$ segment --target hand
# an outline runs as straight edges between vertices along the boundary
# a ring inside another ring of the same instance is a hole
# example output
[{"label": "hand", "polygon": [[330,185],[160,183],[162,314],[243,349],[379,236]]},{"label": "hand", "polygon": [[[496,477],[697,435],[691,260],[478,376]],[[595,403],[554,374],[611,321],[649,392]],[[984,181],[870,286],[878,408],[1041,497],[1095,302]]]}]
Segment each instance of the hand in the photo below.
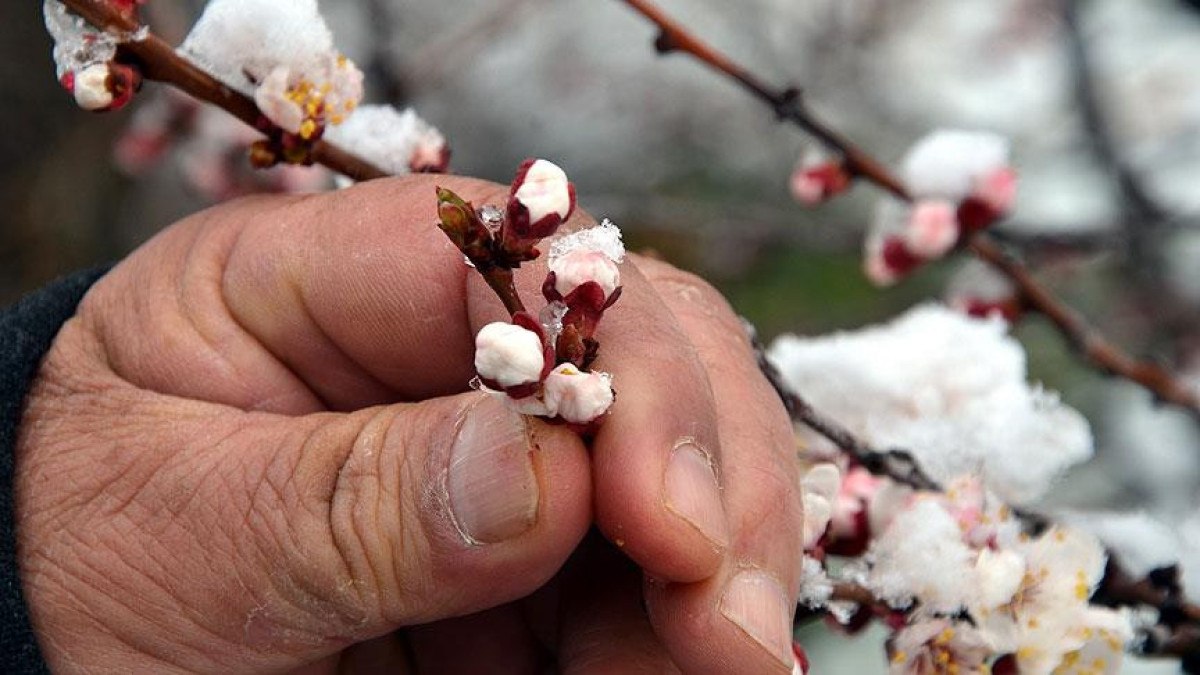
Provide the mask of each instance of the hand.
[{"label": "hand", "polygon": [[[697,279],[656,261],[637,259],[623,265],[624,296],[600,327],[601,369],[614,373],[618,400],[590,449],[566,429],[513,415],[499,400],[469,391],[474,330],[504,314],[497,300],[435,226],[433,184],[444,184],[477,204],[503,201],[503,187],[441,176],[378,181],[324,196],[244,199],[185,219],[146,244],[96,285],[56,339],[31,392],[18,446],[17,506],[20,559],[26,596],[45,655],[54,671],[352,672],[531,672],[548,658],[567,672],[789,672],[790,615],[799,582],[800,516],[790,423],[756,366],[740,325],[720,296]],[[595,537],[576,550],[592,521],[638,568]],[[544,270],[518,273],[525,297],[532,300]]]}]

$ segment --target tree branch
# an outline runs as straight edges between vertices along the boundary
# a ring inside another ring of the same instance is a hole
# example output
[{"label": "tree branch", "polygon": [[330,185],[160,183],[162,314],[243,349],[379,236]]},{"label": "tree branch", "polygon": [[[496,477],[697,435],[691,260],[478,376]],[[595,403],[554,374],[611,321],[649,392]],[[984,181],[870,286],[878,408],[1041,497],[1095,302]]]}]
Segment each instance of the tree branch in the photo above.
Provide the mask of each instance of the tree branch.
[{"label": "tree branch", "polygon": [[[1013,281],[1028,307],[1046,316],[1086,361],[1102,371],[1133,381],[1147,389],[1159,400],[1184,407],[1195,416],[1200,417],[1200,398],[1197,391],[1157,364],[1135,359],[1100,335],[1073,310],[1037,281],[1023,264],[1008,254],[986,234],[978,233],[968,239],[965,247]],[[668,16],[649,0],[621,0],[658,26],[660,33],[654,44],[660,53],[683,52],[732,79],[773,109],[781,120],[791,122],[812,135],[828,148],[841,154],[848,170],[904,201],[911,202],[912,198],[901,180],[884,165],[822,122],[804,106],[798,88],[776,89],[698,38]]]},{"label": "tree branch", "polygon": [[[118,55],[137,63],[145,78],[172,85],[194,97],[223,109],[254,128],[260,128],[265,118],[252,99],[231,89],[176,53],[172,47],[152,33],[143,39],[126,41],[120,45]],[[318,141],[313,146],[311,154],[313,161],[357,181],[362,181],[385,177],[388,173],[337,146],[325,141]],[[62,0],[67,7],[97,28],[115,33],[132,34],[141,27],[134,19],[119,12],[106,0]]]}]

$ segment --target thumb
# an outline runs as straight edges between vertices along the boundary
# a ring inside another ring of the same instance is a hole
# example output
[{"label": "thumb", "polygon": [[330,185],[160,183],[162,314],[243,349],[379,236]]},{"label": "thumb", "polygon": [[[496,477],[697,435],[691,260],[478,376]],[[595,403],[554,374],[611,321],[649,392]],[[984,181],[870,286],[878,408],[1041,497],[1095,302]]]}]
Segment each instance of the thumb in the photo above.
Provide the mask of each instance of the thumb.
[{"label": "thumb", "polygon": [[[69,473],[76,495],[48,491],[52,484],[29,477],[23,486],[23,546],[30,554],[26,582],[36,625],[50,649],[51,664],[88,663],[108,652],[122,668],[137,654],[190,671],[278,670],[312,662],[352,644],[406,626],[479,611],[531,594],[558,570],[584,534],[590,520],[591,491],[586,450],[577,436],[564,429],[524,419],[492,396],[473,393],[340,414],[323,413],[299,417],[237,411],[127,388],[122,395],[120,432],[80,449],[80,434],[97,427],[95,414],[62,415],[63,403],[41,395],[32,401],[27,419],[38,421],[60,413],[54,424],[31,423],[22,443],[23,476]],[[95,642],[62,638],[91,634],[109,636],[113,650],[99,649]],[[81,495],[93,496],[73,516],[63,513]],[[63,579],[79,580],[80,588],[63,588]]]}]

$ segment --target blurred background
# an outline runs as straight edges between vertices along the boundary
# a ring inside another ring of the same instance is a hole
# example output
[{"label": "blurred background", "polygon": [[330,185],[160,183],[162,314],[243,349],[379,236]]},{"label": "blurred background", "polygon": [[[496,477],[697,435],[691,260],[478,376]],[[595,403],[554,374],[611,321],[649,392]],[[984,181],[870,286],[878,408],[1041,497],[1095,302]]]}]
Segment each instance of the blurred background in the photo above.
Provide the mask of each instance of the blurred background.
[{"label": "blurred background", "polygon": [[[937,126],[993,130],[1011,137],[1021,177],[1020,206],[996,234],[1025,256],[1040,276],[1119,343],[1200,380],[1200,6],[1193,0],[661,0],[663,9],[770,82],[802,86],[811,108],[886,161],[897,161],[912,142]],[[861,275],[861,240],[880,194],[866,185],[819,209],[801,208],[788,195],[788,175],[810,143],[798,130],[776,124],[770,111],[728,82],[683,56],[656,57],[651,26],[618,0],[327,0],[322,4],[342,49],[368,73],[368,101],[411,105],[450,139],[454,171],[506,182],[523,157],[539,155],[561,164],[579,187],[582,207],[620,223],[634,248],[648,248],[714,282],[768,338],[783,332],[814,334],[881,321],[924,299],[939,298],[961,259],[930,265],[892,290],[875,290]],[[61,273],[120,258],[163,227],[240,189],[207,181],[188,156],[225,150],[182,145],[149,167],[115,157],[114,149],[142,108],[172,105],[151,84],[125,112],[93,116],[80,111],[56,83],[39,2],[0,3],[0,67],[7,102],[0,111],[0,302],[5,304]],[[1177,534],[1183,554],[1200,560],[1200,436],[1194,419],[1155,407],[1141,390],[1109,381],[1080,366],[1055,332],[1034,317],[1014,328],[1029,353],[1031,375],[1089,416],[1097,436],[1097,457],[1056,491],[1054,506],[1146,511]],[[204,2],[156,0],[145,8],[154,30],[177,43]],[[328,175],[312,173],[263,182],[259,188],[318,188],[332,184]]]}]

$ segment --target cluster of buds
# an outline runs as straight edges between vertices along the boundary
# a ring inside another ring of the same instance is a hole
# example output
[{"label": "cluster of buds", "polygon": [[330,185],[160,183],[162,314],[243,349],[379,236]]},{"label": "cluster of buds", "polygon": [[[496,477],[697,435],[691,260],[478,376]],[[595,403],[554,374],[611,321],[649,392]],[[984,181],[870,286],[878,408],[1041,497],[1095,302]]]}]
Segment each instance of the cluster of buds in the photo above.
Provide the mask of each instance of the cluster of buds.
[{"label": "cluster of buds", "polygon": [[600,348],[594,334],[604,313],[621,294],[619,264],[625,255],[618,228],[608,222],[555,239],[549,253],[549,271],[541,287],[546,305],[537,318],[525,310],[512,281],[512,271],[542,254],[537,247],[543,239],[554,235],[575,209],[574,189],[561,168],[543,159],[525,161],[511,186],[506,208],[487,206],[477,209],[447,189],[438,188],[439,226],[501,298],[512,317],[510,322],[495,322],[482,327],[475,339],[475,366],[482,388],[506,397],[520,412],[557,420],[586,429],[607,412],[614,399],[610,374],[589,370]]},{"label": "cluster of buds", "polygon": [[[834,463],[821,463],[810,468],[802,483],[805,506],[806,604],[829,607],[844,618],[843,627],[855,632],[877,618],[893,632],[888,642],[891,672],[900,675],[1003,672],[1042,675],[1054,673],[1114,673],[1119,670],[1123,650],[1134,634],[1130,615],[1088,603],[1105,571],[1105,554],[1096,539],[1078,530],[1056,526],[1036,535],[1025,532],[1022,523],[974,477],[966,476],[951,482],[945,492],[915,490],[867,473],[859,466],[842,473]],[[830,591],[830,569],[838,569],[841,580],[861,585],[877,599],[875,606],[837,608]],[[829,565],[830,556],[843,558],[838,564]]]},{"label": "cluster of buds", "polygon": [[867,276],[877,285],[891,285],[924,263],[942,257],[971,234],[981,231],[1009,213],[1016,199],[1017,177],[1009,162],[1009,146],[1004,138],[992,133],[944,130],[932,133],[914,145],[904,159],[902,171],[907,189],[913,200],[911,204],[885,203],[880,208],[866,240],[864,265]]},{"label": "cluster of buds", "polygon": [[[121,61],[117,52],[118,46],[126,41],[140,39],[144,34],[123,34],[97,29],[72,12],[58,0],[45,0],[43,10],[46,26],[55,43],[54,52],[59,84],[72,95],[78,106],[85,110],[99,112],[118,110],[126,106],[142,85],[142,73],[135,65]],[[120,0],[112,3],[115,8],[131,18],[136,18],[137,7],[145,0]]]}]

